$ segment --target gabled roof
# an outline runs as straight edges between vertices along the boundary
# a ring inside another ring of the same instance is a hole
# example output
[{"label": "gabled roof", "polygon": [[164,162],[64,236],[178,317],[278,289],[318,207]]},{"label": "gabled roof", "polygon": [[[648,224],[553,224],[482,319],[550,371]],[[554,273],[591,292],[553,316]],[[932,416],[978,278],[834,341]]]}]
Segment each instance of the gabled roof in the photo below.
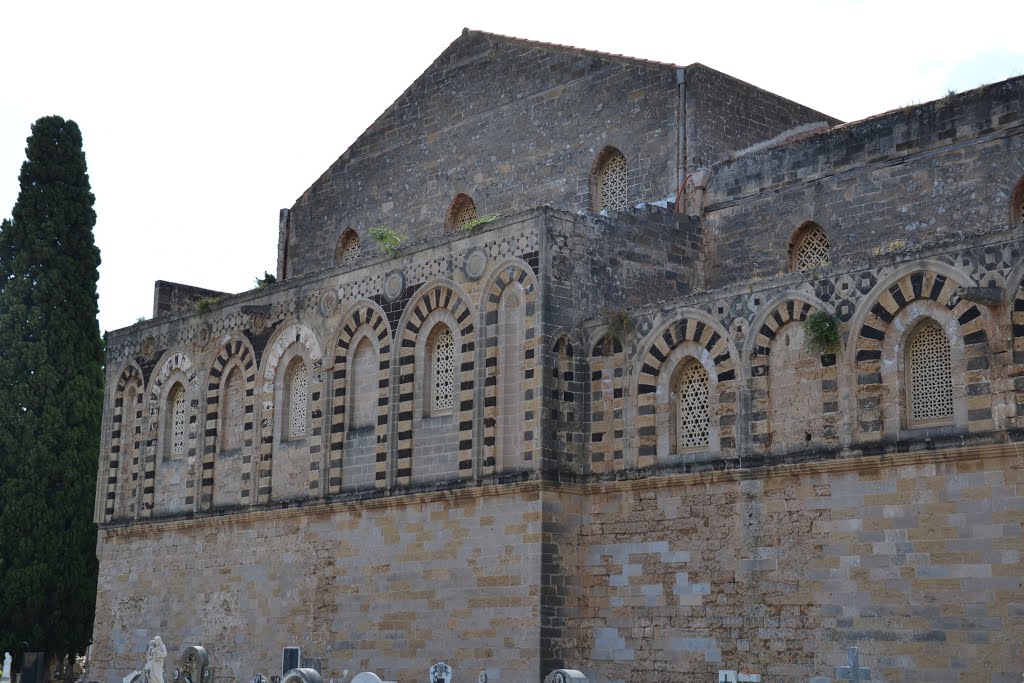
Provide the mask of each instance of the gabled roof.
[{"label": "gabled roof", "polygon": [[422,93],[429,81],[430,74],[459,66],[462,62],[456,58],[460,47],[471,41],[483,39],[508,44],[519,45],[560,54],[576,55],[582,58],[598,59],[668,71],[684,68],[678,65],[539,41],[530,40],[464,28],[461,34],[395,99],[356,139],[345,151],[303,194],[299,201],[320,184],[325,178],[329,178],[339,164],[344,164],[369,136],[377,130],[385,120],[397,110],[404,101],[412,99]]},{"label": "gabled roof", "polygon": [[685,68],[681,65],[627,56],[615,53],[611,53],[555,43],[525,39],[493,33],[464,28],[461,36],[481,35],[504,41],[564,52],[570,52],[578,54],[603,58],[623,62],[640,64],[657,67],[674,68]]}]

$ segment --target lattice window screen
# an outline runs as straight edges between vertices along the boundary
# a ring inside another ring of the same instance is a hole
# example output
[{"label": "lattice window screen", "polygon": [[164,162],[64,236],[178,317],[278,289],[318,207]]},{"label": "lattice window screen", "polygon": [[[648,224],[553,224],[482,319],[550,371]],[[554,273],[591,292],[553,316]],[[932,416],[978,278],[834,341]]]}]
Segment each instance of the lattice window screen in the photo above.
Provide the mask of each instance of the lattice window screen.
[{"label": "lattice window screen", "polygon": [[627,163],[625,158],[620,152],[616,151],[611,154],[602,167],[599,175],[598,184],[599,210],[608,210],[621,211],[627,209]]},{"label": "lattice window screen", "polygon": [[680,372],[676,388],[678,420],[677,424],[678,450],[709,445],[709,390],[707,373],[701,364],[696,361],[689,361]]},{"label": "lattice window screen", "polygon": [[340,241],[335,253],[335,265],[351,263],[359,259],[362,255],[361,244],[357,235],[353,232],[346,232]]},{"label": "lattice window screen", "polygon": [[454,407],[455,358],[454,339],[450,330],[446,329],[437,336],[434,348],[434,359],[433,409],[438,410],[447,410]]},{"label": "lattice window screen", "polygon": [[293,369],[290,387],[289,434],[292,439],[306,436],[307,426],[308,398],[308,370],[305,362],[300,361]]},{"label": "lattice window screen", "polygon": [[475,204],[472,200],[467,198],[459,205],[453,218],[453,223],[455,228],[460,229],[464,227],[471,221],[477,219],[477,213]]},{"label": "lattice window screen", "polygon": [[921,324],[915,331],[908,346],[908,360],[910,379],[910,397],[911,419],[917,421],[932,420],[950,417],[953,413],[952,376],[950,346],[945,334],[937,324],[930,322]]},{"label": "lattice window screen", "polygon": [[814,228],[806,233],[800,243],[795,254],[794,264],[796,271],[806,271],[829,263],[829,241],[824,231],[819,228]]},{"label": "lattice window screen", "polygon": [[178,386],[172,400],[172,455],[184,455],[185,451],[186,423],[187,409],[185,392],[183,387]]}]

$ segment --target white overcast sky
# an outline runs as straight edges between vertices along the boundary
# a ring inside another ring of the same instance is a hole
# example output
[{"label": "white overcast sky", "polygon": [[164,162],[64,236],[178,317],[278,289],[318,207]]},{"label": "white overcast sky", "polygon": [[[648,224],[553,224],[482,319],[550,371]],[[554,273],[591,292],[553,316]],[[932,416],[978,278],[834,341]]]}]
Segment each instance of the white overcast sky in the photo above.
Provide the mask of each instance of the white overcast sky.
[{"label": "white overcast sky", "polygon": [[842,119],[852,120],[1024,73],[1024,0],[962,2],[856,1],[818,2],[643,2],[476,1],[470,2],[223,2],[214,0],[163,2],[0,0],[0,216],[8,217],[18,192],[17,179],[32,121],[51,113],[76,120],[82,129],[97,213],[96,239],[102,254],[100,289],[100,330],[122,328],[151,313],[153,281],[162,279],[233,292],[251,289],[255,276],[275,271],[278,211],[289,206],[460,33],[463,27],[681,64],[697,61]]}]

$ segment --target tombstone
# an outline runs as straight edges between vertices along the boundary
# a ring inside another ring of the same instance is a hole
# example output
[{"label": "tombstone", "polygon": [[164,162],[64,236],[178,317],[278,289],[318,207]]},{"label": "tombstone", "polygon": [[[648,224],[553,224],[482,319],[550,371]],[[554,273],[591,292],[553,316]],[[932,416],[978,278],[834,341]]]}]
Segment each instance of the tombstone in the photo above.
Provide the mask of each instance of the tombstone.
[{"label": "tombstone", "polygon": [[760,674],[756,674],[733,670],[719,670],[719,683],[761,683],[761,678]]},{"label": "tombstone", "polygon": [[374,673],[370,672],[361,672],[354,677],[350,683],[383,683],[382,679]]},{"label": "tombstone", "polygon": [[859,666],[859,647],[848,647],[848,666],[837,667],[836,674],[836,678],[850,681],[854,683],[867,683],[871,678],[871,669]]},{"label": "tombstone", "polygon": [[45,653],[41,652],[24,652],[23,657],[19,683],[44,683],[45,679]]},{"label": "tombstone", "polygon": [[180,667],[174,669],[172,676],[174,683],[212,683],[213,673],[209,665],[209,657],[205,648],[198,646],[186,646],[182,654]]},{"label": "tombstone", "polygon": [[12,656],[9,652],[5,652],[4,657],[2,672],[0,675],[0,680],[8,683],[11,679],[11,674]]},{"label": "tombstone", "polygon": [[544,683],[568,683],[575,681],[582,683],[588,683],[587,677],[581,672],[577,670],[567,669],[556,669],[550,673],[544,678]]},{"label": "tombstone", "polygon": [[316,670],[309,668],[293,668],[284,674],[280,683],[323,683],[321,676]]},{"label": "tombstone", "polygon": [[302,668],[302,652],[301,647],[295,646],[283,648],[282,659],[282,668],[281,672],[283,677],[288,672],[294,669]]},{"label": "tombstone", "polygon": [[453,672],[452,668],[444,662],[438,662],[429,669],[428,683],[451,683]]}]

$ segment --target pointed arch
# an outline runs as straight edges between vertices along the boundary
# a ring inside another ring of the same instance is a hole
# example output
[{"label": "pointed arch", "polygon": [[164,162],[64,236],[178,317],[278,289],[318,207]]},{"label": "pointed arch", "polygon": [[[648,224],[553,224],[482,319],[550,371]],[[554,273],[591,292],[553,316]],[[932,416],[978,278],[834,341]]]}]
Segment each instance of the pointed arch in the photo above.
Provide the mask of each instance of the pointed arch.
[{"label": "pointed arch", "polygon": [[622,211],[629,207],[629,169],[626,157],[619,149],[607,145],[597,156],[594,162],[591,173],[591,186],[592,210],[596,212],[605,211]]},{"label": "pointed arch", "polygon": [[679,364],[689,358],[698,360],[708,372],[710,425],[708,451],[725,456],[734,453],[736,448],[737,386],[736,350],[728,334],[717,321],[698,311],[683,311],[680,319],[658,328],[648,336],[641,347],[647,349],[635,377],[637,389],[637,414],[636,423],[639,440],[637,465],[646,468],[672,455],[671,422],[674,414],[672,380]]},{"label": "pointed arch", "polygon": [[[200,503],[201,509],[208,509],[223,501],[232,500],[239,504],[251,503],[251,466],[253,453],[256,382],[256,365],[254,352],[247,340],[231,338],[222,345],[210,368],[206,394],[205,438],[203,455]],[[225,427],[236,428],[240,425],[226,423],[227,412],[241,409],[240,440],[238,444],[237,462],[224,463],[225,475],[238,476],[238,482],[219,481],[222,473],[218,464],[218,455],[226,450],[224,440]],[[240,373],[242,396],[229,398],[233,401],[240,398],[236,405],[228,406],[227,381],[234,371]]]},{"label": "pointed arch", "polygon": [[[335,346],[328,472],[328,491],[333,494],[341,492],[346,483],[345,469],[371,464],[362,462],[364,454],[367,460],[372,456],[372,487],[381,488],[387,486],[388,464],[387,460],[388,436],[389,385],[392,350],[390,325],[384,312],[377,304],[367,301],[360,301],[347,313]],[[373,397],[360,397],[359,400],[374,400],[376,418],[373,433],[374,444],[369,447],[358,447],[360,451],[372,449],[372,453],[361,453],[350,461],[345,451],[351,422],[349,416],[356,399],[351,383],[356,351],[360,343],[368,340],[372,345],[377,361]]]},{"label": "pointed arch", "polygon": [[[755,333],[748,336],[746,351],[750,359],[751,413],[749,424],[750,439],[755,449],[774,452],[838,446],[842,418],[839,408],[840,392],[837,353],[811,354],[804,350],[803,324],[813,311],[822,310],[819,304],[797,292],[786,292],[776,304],[764,306],[754,319],[751,328]],[[814,363],[812,367],[794,367],[808,362]]]},{"label": "pointed arch", "polygon": [[608,472],[621,468],[623,463],[624,403],[626,362],[624,349],[620,340],[603,333],[590,349],[589,360],[590,433],[589,444],[589,465],[592,472]]},{"label": "pointed arch", "polygon": [[338,239],[334,253],[333,261],[333,265],[337,266],[352,263],[358,260],[362,257],[362,249],[360,240],[358,234],[351,228],[347,228]]},{"label": "pointed arch", "polygon": [[[475,342],[475,316],[468,299],[453,282],[436,279],[422,286],[408,306],[400,324],[398,410],[395,481],[398,486],[407,486],[413,483],[414,448],[427,436],[424,428],[429,426],[448,431],[456,444],[455,469],[459,478],[473,477],[473,410]],[[416,390],[427,385],[425,373],[429,370],[422,361],[426,356],[427,337],[438,323],[443,323],[453,334],[456,380],[451,417],[443,419],[454,423],[450,426],[435,425],[425,420],[431,418],[423,403],[429,394]]]},{"label": "pointed arch", "polygon": [[581,446],[579,426],[577,422],[577,397],[580,393],[575,370],[576,361],[574,345],[567,332],[561,331],[555,334],[555,340],[551,348],[551,371],[550,406],[557,416],[556,420],[550,422],[557,451],[565,454],[571,465],[578,466]]},{"label": "pointed arch", "polygon": [[445,233],[461,230],[469,223],[477,218],[477,209],[474,200],[468,194],[460,193],[454,197],[449,207],[445,219]]},{"label": "pointed arch", "polygon": [[141,370],[137,364],[130,362],[122,370],[115,385],[113,397],[113,410],[110,429],[110,447],[104,504],[103,521],[108,522],[116,517],[133,517],[138,511],[138,487],[140,451],[142,434],[143,378]]},{"label": "pointed arch", "polygon": [[[169,351],[158,364],[158,370],[151,379],[147,397],[149,421],[145,428],[147,434],[141,516],[151,516],[159,512],[172,513],[186,511],[194,507],[196,470],[194,462],[198,439],[197,426],[199,397],[198,372],[190,357],[182,351]],[[173,415],[169,414],[172,409],[171,400],[178,398],[177,391],[181,391],[185,403],[184,430],[181,453],[175,453]]]},{"label": "pointed arch", "polygon": [[788,257],[790,272],[803,272],[826,265],[831,262],[830,251],[830,240],[822,227],[813,221],[806,221],[793,232],[789,242],[789,253]]},{"label": "pointed arch", "polygon": [[1010,224],[1013,225],[1024,223],[1024,176],[1018,181],[1011,194],[1009,213]]},{"label": "pointed arch", "polygon": [[484,360],[487,373],[484,382],[484,406],[488,414],[484,418],[482,475],[487,475],[514,467],[536,463],[539,459],[539,440],[541,401],[540,379],[537,375],[537,355],[539,339],[538,283],[532,268],[521,259],[510,259],[498,265],[483,291],[481,304],[484,320]]},{"label": "pointed arch", "polygon": [[[853,361],[856,374],[855,439],[862,441],[875,441],[883,438],[896,438],[900,431],[919,426],[907,419],[906,362],[905,348],[910,331],[925,318],[932,318],[944,331],[951,344],[951,361],[954,390],[954,413],[950,424],[961,431],[983,431],[993,428],[992,404],[988,378],[991,362],[987,331],[990,314],[976,304],[959,298],[955,290],[970,283],[966,277],[928,270],[910,268],[894,274],[878,285],[854,318],[847,354],[855,353]],[[967,411],[965,385],[972,385],[971,410]]]},{"label": "pointed arch", "polygon": [[[306,324],[294,322],[283,327],[268,344],[263,360],[261,395],[262,408],[261,419],[260,452],[256,468],[255,502],[259,504],[290,497],[307,497],[317,494],[320,484],[322,445],[323,389],[324,385],[322,347],[315,333]],[[301,361],[306,367],[308,383],[308,400],[306,406],[307,433],[303,437],[292,440],[286,437],[283,405],[288,398],[284,378],[289,370],[297,368],[296,361]],[[282,453],[289,450],[288,457],[275,458],[275,445]],[[274,482],[275,471],[288,479]]]}]

